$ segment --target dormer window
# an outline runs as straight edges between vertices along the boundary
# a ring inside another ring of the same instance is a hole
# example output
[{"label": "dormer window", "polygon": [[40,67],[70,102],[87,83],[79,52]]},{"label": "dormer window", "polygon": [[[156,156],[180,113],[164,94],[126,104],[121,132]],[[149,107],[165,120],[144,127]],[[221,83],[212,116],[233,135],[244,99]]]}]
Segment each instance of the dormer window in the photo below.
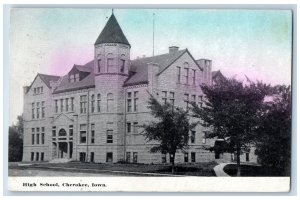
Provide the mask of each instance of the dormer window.
[{"label": "dormer window", "polygon": [[70,81],[71,83],[75,82],[75,77],[72,73],[72,75],[70,75]]},{"label": "dormer window", "polygon": [[79,82],[80,78],[79,80],[79,74],[75,74],[75,82]]},{"label": "dormer window", "polygon": [[73,75],[75,74],[71,74],[69,78],[70,83],[77,82],[81,81],[80,80],[80,77],[78,72],[77,74]]}]

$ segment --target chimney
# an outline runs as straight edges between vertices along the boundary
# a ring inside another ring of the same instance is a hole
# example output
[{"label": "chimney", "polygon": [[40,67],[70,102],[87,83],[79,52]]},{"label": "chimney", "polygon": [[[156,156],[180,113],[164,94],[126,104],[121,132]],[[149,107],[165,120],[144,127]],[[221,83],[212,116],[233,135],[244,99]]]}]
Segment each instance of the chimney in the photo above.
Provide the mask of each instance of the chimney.
[{"label": "chimney", "polygon": [[23,91],[25,95],[29,90],[30,86],[23,86]]},{"label": "chimney", "polygon": [[179,49],[179,47],[175,46],[170,46],[169,49],[169,53],[174,53],[178,51]]}]

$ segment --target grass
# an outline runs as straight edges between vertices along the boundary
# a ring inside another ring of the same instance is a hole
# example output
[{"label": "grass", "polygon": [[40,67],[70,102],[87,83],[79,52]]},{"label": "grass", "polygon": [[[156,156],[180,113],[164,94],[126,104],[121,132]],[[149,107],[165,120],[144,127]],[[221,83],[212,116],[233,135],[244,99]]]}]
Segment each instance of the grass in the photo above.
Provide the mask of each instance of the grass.
[{"label": "grass", "polygon": [[[87,173],[86,169],[90,169],[90,173],[91,172],[95,173],[95,170],[101,170],[118,171],[131,172],[154,173],[167,174],[171,174],[171,164],[123,164],[117,163],[113,164],[103,163],[93,163],[71,162],[68,163],[36,163],[31,166],[19,166],[12,164],[8,165],[12,168],[24,169],[29,168],[41,168],[46,169],[50,167],[69,168],[75,168],[79,173],[81,169],[85,169]],[[216,162],[202,162],[204,163],[182,164],[176,164],[176,170],[175,174],[179,175],[202,176],[216,176],[213,169],[217,164]],[[72,169],[60,169],[65,171],[69,171]]]}]

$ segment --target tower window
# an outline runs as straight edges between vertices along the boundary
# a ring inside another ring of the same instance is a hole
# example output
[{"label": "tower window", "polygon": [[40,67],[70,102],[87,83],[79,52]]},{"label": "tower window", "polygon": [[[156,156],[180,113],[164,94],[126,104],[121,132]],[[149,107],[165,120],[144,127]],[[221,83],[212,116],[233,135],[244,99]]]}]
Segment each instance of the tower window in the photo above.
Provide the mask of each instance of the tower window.
[{"label": "tower window", "polygon": [[112,93],[108,93],[107,96],[107,112],[111,112],[113,109],[113,94]]},{"label": "tower window", "polygon": [[97,112],[100,112],[101,110],[101,95],[99,94],[97,94]]},{"label": "tower window", "polygon": [[101,59],[98,59],[97,63],[98,61],[97,65],[98,63],[98,72],[101,73],[102,72]]},{"label": "tower window", "polygon": [[124,73],[125,65],[125,60],[121,59],[120,62],[120,72],[123,73]]},{"label": "tower window", "polygon": [[113,56],[112,58],[113,55],[112,54],[108,54],[107,57],[107,72],[113,72]]}]

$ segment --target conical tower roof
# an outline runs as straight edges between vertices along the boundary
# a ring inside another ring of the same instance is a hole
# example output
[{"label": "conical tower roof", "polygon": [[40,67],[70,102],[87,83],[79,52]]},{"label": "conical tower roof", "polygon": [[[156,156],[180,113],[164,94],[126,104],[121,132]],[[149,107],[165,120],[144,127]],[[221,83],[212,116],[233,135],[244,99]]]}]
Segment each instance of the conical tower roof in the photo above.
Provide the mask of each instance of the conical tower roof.
[{"label": "conical tower roof", "polygon": [[117,21],[113,13],[112,14],[109,19],[102,31],[98,37],[95,43],[95,45],[105,43],[116,43],[125,44],[130,46],[130,45],[122,30]]}]

